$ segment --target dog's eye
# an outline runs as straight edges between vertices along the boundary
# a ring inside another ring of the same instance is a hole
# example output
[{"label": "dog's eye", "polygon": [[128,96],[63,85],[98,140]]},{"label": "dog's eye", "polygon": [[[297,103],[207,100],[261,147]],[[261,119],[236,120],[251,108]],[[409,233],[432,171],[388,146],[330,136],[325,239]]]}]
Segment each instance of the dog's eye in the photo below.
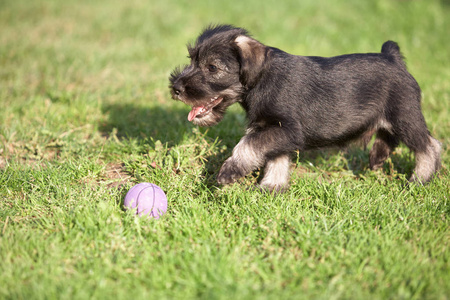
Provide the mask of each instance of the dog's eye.
[{"label": "dog's eye", "polygon": [[208,71],[213,73],[217,71],[219,69],[214,65],[211,64],[207,66],[208,70]]}]

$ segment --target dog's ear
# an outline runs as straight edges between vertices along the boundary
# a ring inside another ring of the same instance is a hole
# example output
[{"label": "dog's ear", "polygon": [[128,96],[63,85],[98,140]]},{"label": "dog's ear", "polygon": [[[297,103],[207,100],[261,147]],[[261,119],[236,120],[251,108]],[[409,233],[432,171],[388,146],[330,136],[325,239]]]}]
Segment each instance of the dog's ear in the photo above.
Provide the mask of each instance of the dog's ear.
[{"label": "dog's ear", "polygon": [[255,85],[261,75],[264,65],[268,48],[259,42],[249,37],[244,35],[240,35],[234,41],[237,47],[239,55],[240,69],[240,81],[244,86],[249,87]]}]

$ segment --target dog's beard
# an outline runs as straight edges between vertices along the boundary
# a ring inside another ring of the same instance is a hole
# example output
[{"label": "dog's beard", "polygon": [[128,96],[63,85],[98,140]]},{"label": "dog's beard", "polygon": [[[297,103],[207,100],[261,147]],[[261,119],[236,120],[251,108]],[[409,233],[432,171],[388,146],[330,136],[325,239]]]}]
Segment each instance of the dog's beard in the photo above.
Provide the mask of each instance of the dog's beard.
[{"label": "dog's beard", "polygon": [[224,115],[225,114],[220,114],[212,112],[204,116],[200,117],[196,117],[196,118],[192,120],[192,123],[198,126],[205,127],[209,127],[213,126],[217,124],[223,119]]}]

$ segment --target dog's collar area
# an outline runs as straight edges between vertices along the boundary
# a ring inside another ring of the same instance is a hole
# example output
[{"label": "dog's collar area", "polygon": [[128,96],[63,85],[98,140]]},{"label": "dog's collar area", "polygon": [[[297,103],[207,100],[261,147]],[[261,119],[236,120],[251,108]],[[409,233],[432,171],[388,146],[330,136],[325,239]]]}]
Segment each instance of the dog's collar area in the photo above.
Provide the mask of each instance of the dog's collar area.
[{"label": "dog's collar area", "polygon": [[223,98],[218,96],[215,97],[210,99],[209,103],[207,103],[203,105],[193,106],[191,111],[189,112],[188,117],[188,121],[191,121],[195,119],[195,118],[202,117],[210,113],[215,106],[222,102]]}]

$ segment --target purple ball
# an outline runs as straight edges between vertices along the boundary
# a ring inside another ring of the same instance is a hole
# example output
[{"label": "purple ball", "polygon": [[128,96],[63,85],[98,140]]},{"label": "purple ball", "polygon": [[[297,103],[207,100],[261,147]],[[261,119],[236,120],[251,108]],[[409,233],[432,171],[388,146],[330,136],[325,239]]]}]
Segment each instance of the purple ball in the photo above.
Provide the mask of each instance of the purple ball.
[{"label": "purple ball", "polygon": [[132,187],[127,193],[124,200],[124,205],[126,209],[135,209],[137,215],[142,216],[149,216],[158,219],[167,211],[167,198],[165,194],[162,189],[158,186],[150,183],[144,182],[145,183],[140,183]]}]

